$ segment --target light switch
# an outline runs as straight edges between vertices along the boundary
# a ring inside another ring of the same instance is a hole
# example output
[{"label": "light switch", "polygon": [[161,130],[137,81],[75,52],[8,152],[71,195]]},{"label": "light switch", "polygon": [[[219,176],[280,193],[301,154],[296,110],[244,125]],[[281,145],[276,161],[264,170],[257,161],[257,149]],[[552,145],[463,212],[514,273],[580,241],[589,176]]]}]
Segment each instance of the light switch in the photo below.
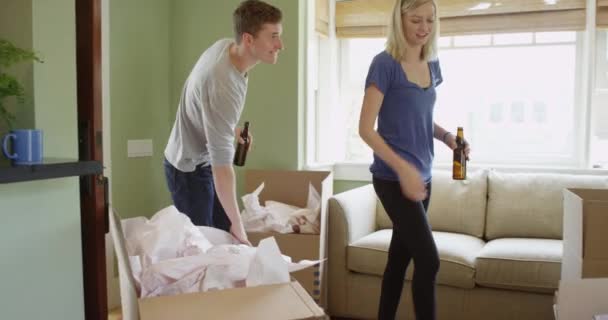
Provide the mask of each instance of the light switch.
[{"label": "light switch", "polygon": [[141,140],[128,140],[128,158],[135,157],[148,157],[153,155],[153,147],[151,139],[145,139]]}]

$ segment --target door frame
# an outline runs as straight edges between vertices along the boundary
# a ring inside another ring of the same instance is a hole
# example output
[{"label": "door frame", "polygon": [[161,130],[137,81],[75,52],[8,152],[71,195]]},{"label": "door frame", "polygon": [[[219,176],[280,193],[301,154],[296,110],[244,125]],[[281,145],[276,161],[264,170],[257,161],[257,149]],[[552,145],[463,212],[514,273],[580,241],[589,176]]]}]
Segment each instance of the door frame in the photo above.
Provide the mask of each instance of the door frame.
[{"label": "door frame", "polygon": [[[101,47],[101,0],[75,0],[76,24],[77,105],[79,161],[98,161],[103,163],[102,108]],[[84,176],[80,178],[81,233],[85,316],[86,320],[107,320],[108,316],[107,303],[105,246],[105,235],[108,230],[107,202],[106,198],[107,180],[101,175],[95,176]]]}]

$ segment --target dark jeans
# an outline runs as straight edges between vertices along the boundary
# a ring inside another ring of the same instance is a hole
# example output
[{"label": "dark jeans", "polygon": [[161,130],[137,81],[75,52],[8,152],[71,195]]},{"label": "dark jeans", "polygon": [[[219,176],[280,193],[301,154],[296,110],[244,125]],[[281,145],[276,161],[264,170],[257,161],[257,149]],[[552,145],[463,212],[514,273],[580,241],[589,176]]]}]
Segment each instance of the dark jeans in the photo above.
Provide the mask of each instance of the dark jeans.
[{"label": "dark jeans", "polygon": [[412,258],[415,266],[412,284],[414,311],[418,320],[435,320],[435,281],[439,266],[439,257],[429,223],[426,214],[428,207],[431,189],[430,182],[427,186],[428,196],[424,201],[415,202],[408,199],[402,194],[399,182],[373,178],[374,188],[393,224],[393,232],[388,253],[388,260],[383,276],[378,316],[379,320],[395,319],[397,309],[400,299],[405,278],[406,270]]},{"label": "dark jeans", "polygon": [[204,166],[200,165],[192,172],[183,172],[174,167],[165,158],[164,165],[165,175],[170,193],[174,204],[179,211],[187,215],[191,220],[194,225],[215,227],[229,232],[231,224],[215,192],[214,184],[211,166]]}]

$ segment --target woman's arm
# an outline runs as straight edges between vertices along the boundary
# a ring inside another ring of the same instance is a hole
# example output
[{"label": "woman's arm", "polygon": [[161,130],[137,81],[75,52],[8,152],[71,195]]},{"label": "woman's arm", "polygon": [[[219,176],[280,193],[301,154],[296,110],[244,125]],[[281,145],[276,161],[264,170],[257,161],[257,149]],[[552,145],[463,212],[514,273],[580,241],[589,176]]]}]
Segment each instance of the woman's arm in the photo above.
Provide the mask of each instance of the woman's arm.
[{"label": "woman's arm", "polygon": [[445,129],[436,123],[434,123],[434,138],[441,141],[448,146],[452,150],[456,148],[455,136],[450,132]]},{"label": "woman's arm", "polygon": [[423,200],[426,196],[425,186],[421,176],[417,169],[394,152],[377,132],[374,127],[384,96],[380,90],[374,85],[370,85],[365,91],[359,124],[359,133],[361,137],[383,161],[385,161],[398,175],[403,194],[408,198],[416,201]]},{"label": "woman's arm", "polygon": [[[434,138],[439,140],[446,144],[453,151],[457,146],[456,140],[456,136],[442,127],[435,123],[434,124]],[[467,140],[464,138],[465,148],[465,154],[468,160],[470,152],[470,146]]]}]

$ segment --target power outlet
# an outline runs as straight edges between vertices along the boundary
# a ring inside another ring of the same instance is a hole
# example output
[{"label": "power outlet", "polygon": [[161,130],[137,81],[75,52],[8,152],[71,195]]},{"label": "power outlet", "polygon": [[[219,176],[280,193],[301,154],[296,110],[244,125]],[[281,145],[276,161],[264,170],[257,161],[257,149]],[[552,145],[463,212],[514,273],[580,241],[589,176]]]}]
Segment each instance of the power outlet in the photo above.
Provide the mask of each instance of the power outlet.
[{"label": "power outlet", "polygon": [[141,140],[128,140],[128,158],[139,157],[149,157],[153,155],[153,145],[151,139],[145,139]]}]

